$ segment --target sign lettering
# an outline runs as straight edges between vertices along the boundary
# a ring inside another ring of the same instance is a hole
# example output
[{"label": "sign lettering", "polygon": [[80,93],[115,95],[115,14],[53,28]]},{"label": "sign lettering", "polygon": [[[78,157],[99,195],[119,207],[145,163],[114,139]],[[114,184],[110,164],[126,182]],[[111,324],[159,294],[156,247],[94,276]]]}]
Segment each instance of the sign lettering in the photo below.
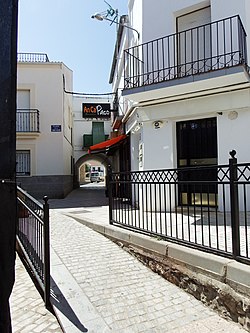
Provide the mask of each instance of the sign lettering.
[{"label": "sign lettering", "polygon": [[96,104],[98,103],[94,103],[90,104],[82,104],[82,114],[83,118],[109,118],[110,116],[110,104],[108,103]]}]

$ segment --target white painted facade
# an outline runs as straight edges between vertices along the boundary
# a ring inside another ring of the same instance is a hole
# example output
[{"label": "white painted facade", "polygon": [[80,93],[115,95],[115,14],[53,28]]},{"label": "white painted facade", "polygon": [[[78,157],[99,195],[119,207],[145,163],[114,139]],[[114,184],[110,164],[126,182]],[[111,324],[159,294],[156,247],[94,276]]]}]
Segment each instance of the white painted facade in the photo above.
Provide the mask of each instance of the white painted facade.
[{"label": "white painted facade", "polygon": [[[72,110],[72,95],[64,93],[63,78],[64,77],[67,90],[71,91],[73,86],[73,74],[71,70],[61,62],[18,62],[17,69],[17,109],[35,110],[39,110],[39,127],[38,131],[21,129],[19,132],[17,123],[17,134],[16,151],[27,151],[30,155],[30,167],[29,174],[21,177],[17,177],[17,181],[32,194],[38,197],[45,195],[52,197],[62,197],[72,190],[73,182],[73,157],[72,134],[73,123]],[[18,122],[23,122],[20,118]]]},{"label": "white painted facade", "polygon": [[[138,34],[124,27],[120,45],[118,66],[114,76],[113,85],[114,89],[123,87],[120,112],[126,133],[130,137],[131,171],[144,170],[167,169],[178,168],[183,161],[178,156],[178,141],[177,134],[180,124],[186,122],[195,122],[215,119],[217,135],[216,140],[216,156],[200,162],[200,165],[209,161],[219,164],[228,164],[229,152],[234,149],[237,153],[238,162],[242,163],[250,161],[248,145],[250,138],[249,124],[250,118],[250,78],[245,65],[239,65],[211,71],[178,78],[178,65],[192,50],[176,34],[181,31],[203,25],[233,17],[238,15],[246,32],[246,44],[247,54],[250,55],[250,0],[235,0],[182,0],[174,1],[128,0],[128,25],[137,30]],[[197,46],[198,52],[203,52],[205,58],[211,58],[214,62],[222,51],[222,45],[230,46],[233,51],[239,41],[239,21],[237,17],[233,23],[227,20],[227,32],[223,31],[223,23],[213,24],[211,30],[203,32],[207,42],[210,34],[215,34],[216,28],[219,32],[217,40],[213,38],[204,46]],[[141,74],[143,66],[154,67],[155,76],[162,74],[161,67],[157,68],[157,64],[162,63],[164,56],[169,63],[164,68],[171,68],[176,76],[166,82],[159,82],[148,84],[136,85],[151,75]],[[168,36],[173,45],[165,48],[171,52],[169,57],[167,52],[163,55],[159,52],[159,58],[151,49],[147,49],[147,43],[153,40],[159,39],[158,46],[156,41],[153,47],[163,49],[161,37]],[[125,65],[121,74],[121,67],[124,62],[123,50],[139,45],[138,49],[130,49],[130,62],[125,60]],[[152,61],[152,55],[148,55],[147,59],[153,63],[145,65],[145,55],[149,51],[156,57]],[[129,75],[129,66],[135,72],[134,77]],[[197,140],[196,144],[202,149],[202,143]],[[189,38],[202,38],[193,36]],[[139,42],[137,37],[139,33]],[[189,61],[191,63],[191,54]]]},{"label": "white painted facade", "polygon": [[[185,82],[176,80],[164,88],[161,84],[150,86],[140,90],[133,89],[123,92],[124,98],[130,106],[130,110],[125,110],[123,120],[126,127],[126,131],[131,137],[131,170],[144,170],[177,167],[176,134],[176,123],[180,121],[213,117],[217,117],[218,164],[228,163],[229,150],[236,149],[239,162],[249,161],[249,155],[247,145],[250,138],[248,128],[250,113],[250,94],[249,75],[242,71],[210,76],[201,79],[197,77],[190,81]],[[177,28],[177,17],[209,6],[211,22],[239,14],[248,37],[250,34],[250,4],[248,0],[230,1],[217,0],[205,1],[192,0],[162,1],[153,2],[149,0],[130,0],[128,4],[130,25],[140,33],[140,44],[175,33]],[[163,122],[161,128],[155,129],[154,124],[155,120]],[[247,36],[247,44],[248,54],[250,54],[250,40]],[[202,25],[203,17],[199,22],[198,15],[194,24]],[[136,45],[136,41],[132,41],[131,45]],[[207,23],[206,17],[203,24]],[[124,39],[128,32],[124,33]],[[123,44],[129,45],[128,41]]]},{"label": "white painted facade", "polygon": [[[74,159],[75,169],[75,178],[74,182],[76,187],[85,182],[85,181],[89,181],[89,177],[86,177],[85,166],[85,162],[93,169],[94,167],[99,168],[102,172],[101,176],[106,175],[106,171],[103,162],[103,158],[98,155],[88,153],[88,149],[89,147],[85,145],[85,141],[84,137],[87,136],[94,140],[94,125],[101,124],[100,129],[103,129],[104,135],[103,142],[110,137],[111,129],[111,117],[105,118],[87,118],[83,116],[83,105],[88,105],[88,104],[96,106],[101,105],[110,105],[109,110],[111,110],[112,100],[112,94],[111,98],[101,97],[89,97],[85,97],[74,95],[73,98],[73,125],[74,129],[73,134]],[[95,144],[92,141],[91,145]]]}]

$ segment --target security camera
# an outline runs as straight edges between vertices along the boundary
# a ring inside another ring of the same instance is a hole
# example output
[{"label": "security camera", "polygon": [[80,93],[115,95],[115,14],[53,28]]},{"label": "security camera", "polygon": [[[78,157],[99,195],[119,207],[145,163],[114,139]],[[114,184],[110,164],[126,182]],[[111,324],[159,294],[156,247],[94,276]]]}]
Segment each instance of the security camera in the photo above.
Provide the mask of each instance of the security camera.
[{"label": "security camera", "polygon": [[159,129],[163,126],[163,122],[159,120],[155,121],[154,120],[153,125],[154,129]]}]

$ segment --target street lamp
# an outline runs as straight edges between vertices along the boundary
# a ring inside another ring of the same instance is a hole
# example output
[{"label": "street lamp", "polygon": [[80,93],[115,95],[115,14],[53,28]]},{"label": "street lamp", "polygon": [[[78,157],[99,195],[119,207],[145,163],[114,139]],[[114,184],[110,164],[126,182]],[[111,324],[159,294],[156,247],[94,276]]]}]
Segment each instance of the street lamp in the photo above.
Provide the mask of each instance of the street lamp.
[{"label": "street lamp", "polygon": [[[116,19],[110,19],[102,13],[97,13],[91,16],[92,19],[95,19],[99,21],[103,21],[103,20],[111,22],[112,25],[114,23],[120,26],[124,27],[133,31],[137,33],[138,39],[139,42],[140,35],[139,32],[135,29],[125,24],[117,22],[117,21],[114,20]],[[116,17],[118,16],[118,12],[116,9]]]}]

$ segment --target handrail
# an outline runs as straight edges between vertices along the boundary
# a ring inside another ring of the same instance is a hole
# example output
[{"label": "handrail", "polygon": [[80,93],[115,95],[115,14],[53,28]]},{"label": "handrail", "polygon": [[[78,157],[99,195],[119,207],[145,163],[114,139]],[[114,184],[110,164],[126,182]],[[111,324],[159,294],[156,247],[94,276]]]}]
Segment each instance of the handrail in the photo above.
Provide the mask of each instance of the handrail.
[{"label": "handrail", "polygon": [[247,64],[246,33],[239,15],[235,15],[230,17],[208,23],[192,28],[181,31],[140,44],[124,50],[124,59],[127,70],[124,76],[124,89],[135,88],[171,80],[222,69],[235,66],[242,65],[248,69]]},{"label": "handrail", "polygon": [[20,62],[49,62],[49,59],[47,54],[43,53],[22,53],[22,52],[17,54],[17,61]]},{"label": "handrail", "polygon": [[26,261],[33,273],[40,287],[44,293],[44,299],[46,307],[50,308],[50,255],[49,232],[49,209],[48,198],[44,196],[44,204],[42,204],[17,185],[18,220],[17,225],[17,236],[16,236],[18,247],[18,251],[25,257]]},{"label": "handrail", "polygon": [[17,109],[16,112],[17,112],[16,123],[16,131],[19,132],[39,132],[39,125],[40,127],[39,118],[39,113],[40,113],[38,109]]}]

